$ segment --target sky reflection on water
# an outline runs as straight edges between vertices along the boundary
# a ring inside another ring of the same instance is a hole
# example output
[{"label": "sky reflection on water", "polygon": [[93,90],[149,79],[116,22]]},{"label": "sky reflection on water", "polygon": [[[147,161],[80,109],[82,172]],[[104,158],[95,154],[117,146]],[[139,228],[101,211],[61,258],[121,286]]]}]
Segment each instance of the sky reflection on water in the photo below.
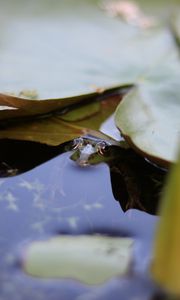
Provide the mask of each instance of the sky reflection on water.
[{"label": "sky reflection on water", "polygon": [[14,177],[0,180],[0,215],[0,262],[1,266],[0,277],[0,290],[1,300],[22,299],[58,299],[59,292],[64,296],[60,299],[107,299],[110,292],[115,293],[113,299],[119,299],[119,293],[127,293],[127,299],[132,299],[133,294],[128,292],[129,288],[134,288],[135,294],[139,295],[139,300],[142,295],[152,293],[152,289],[144,289],[145,285],[151,283],[141,284],[141,279],[123,279],[125,284],[121,285],[119,280],[115,279],[102,286],[91,288],[71,280],[50,280],[46,281],[34,279],[23,274],[19,264],[24,245],[31,241],[45,238],[59,234],[91,234],[98,233],[122,236],[133,236],[136,240],[134,248],[135,268],[141,276],[146,269],[149,262],[150,253],[156,218],[147,214],[133,209],[124,213],[121,209],[118,201],[114,199],[111,186],[109,169],[107,165],[103,164],[85,168],[81,168],[69,159],[69,153],[65,153],[25,173]]}]

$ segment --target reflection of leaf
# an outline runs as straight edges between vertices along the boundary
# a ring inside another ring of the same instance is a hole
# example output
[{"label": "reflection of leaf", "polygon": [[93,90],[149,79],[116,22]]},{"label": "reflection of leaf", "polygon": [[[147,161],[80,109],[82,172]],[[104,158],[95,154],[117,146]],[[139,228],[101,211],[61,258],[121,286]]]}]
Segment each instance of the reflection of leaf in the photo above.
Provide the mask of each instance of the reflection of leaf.
[{"label": "reflection of leaf", "polygon": [[93,285],[97,284],[101,284],[115,276],[124,275],[128,271],[131,259],[133,240],[128,238],[117,238],[98,236],[81,236],[77,237],[67,236],[61,236],[45,241],[35,242],[29,245],[26,254],[26,259],[24,262],[24,269],[29,275],[44,278],[66,278],[78,280],[84,283]]},{"label": "reflection of leaf", "polygon": [[109,161],[112,188],[113,194],[115,198],[120,204],[122,209],[125,211],[129,209],[134,208],[148,212],[150,214],[156,214],[159,200],[162,189],[165,180],[166,172],[156,167],[149,163],[131,149],[122,149],[118,149],[119,156],[114,160]]},{"label": "reflection of leaf", "polygon": [[154,258],[152,268],[152,272],[154,279],[166,289],[175,294],[180,295],[180,235],[180,156],[178,163],[172,168],[172,172],[170,175],[169,180],[165,189],[164,194],[161,200],[162,201],[160,211],[161,215],[160,223],[158,229],[157,236],[155,242],[155,247]]},{"label": "reflection of leaf", "polygon": [[171,162],[175,160],[177,150],[177,146],[179,138],[180,124],[180,100],[179,102],[180,92],[179,80],[180,74],[180,66],[179,61],[167,57],[168,63],[160,64],[146,76],[138,82],[136,86],[123,100],[119,105],[116,112],[116,123],[123,135],[128,140],[130,144],[144,154],[145,156],[163,166],[167,166]]}]

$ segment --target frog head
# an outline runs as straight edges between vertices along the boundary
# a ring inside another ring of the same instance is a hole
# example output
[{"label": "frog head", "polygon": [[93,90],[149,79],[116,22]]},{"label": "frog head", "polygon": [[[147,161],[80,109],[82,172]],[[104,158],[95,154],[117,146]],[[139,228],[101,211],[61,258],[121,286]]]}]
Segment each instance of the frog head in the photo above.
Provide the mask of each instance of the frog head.
[{"label": "frog head", "polygon": [[91,165],[97,164],[103,162],[107,162],[110,160],[114,159],[118,156],[120,155],[120,144],[119,144],[115,142],[98,139],[90,137],[82,137],[74,140],[72,149],[74,152],[70,157],[70,159],[76,162],[79,166],[84,167]]}]

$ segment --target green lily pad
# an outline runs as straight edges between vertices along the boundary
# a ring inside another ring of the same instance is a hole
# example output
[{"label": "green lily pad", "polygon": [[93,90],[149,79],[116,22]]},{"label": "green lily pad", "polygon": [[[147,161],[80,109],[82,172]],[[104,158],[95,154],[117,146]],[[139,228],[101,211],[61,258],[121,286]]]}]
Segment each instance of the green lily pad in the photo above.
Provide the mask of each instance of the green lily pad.
[{"label": "green lily pad", "polygon": [[156,163],[166,167],[172,162],[176,161],[177,152],[177,148],[179,140],[180,124],[180,88],[179,84],[180,70],[180,65],[179,60],[168,56],[162,61],[140,80],[131,92],[127,94],[127,95],[119,105],[117,109],[115,118],[117,127],[118,127],[123,135],[131,145],[145,156]]},{"label": "green lily pad", "polygon": [[180,259],[179,255],[180,251],[180,155],[179,160],[173,167],[165,188],[161,202],[160,210],[161,218],[157,230],[157,235],[155,241],[154,257],[151,271],[154,279],[163,287],[168,291],[176,295],[180,296]]},{"label": "green lily pad", "polygon": [[101,284],[115,276],[125,275],[128,271],[130,267],[130,263],[132,259],[132,248],[133,240],[128,238],[118,238],[98,236],[61,236],[59,237],[55,237],[49,240],[34,242],[27,247],[25,255],[24,266],[24,271],[28,274],[32,276],[44,278],[55,278],[62,279],[67,278],[77,280],[90,285],[94,285]]},{"label": "green lily pad", "polygon": [[168,31],[158,26],[145,30],[128,24],[119,18],[112,18],[102,6],[102,1],[86,0],[67,0],[55,1],[50,5],[49,0],[41,1],[32,0],[27,6],[24,2],[20,1],[7,0],[5,5],[3,0],[0,1],[1,9],[0,15],[1,17],[1,47],[0,52],[1,58],[0,65],[1,69],[0,76],[0,91],[3,93],[11,93],[20,97],[30,96],[30,98],[37,97],[40,99],[48,99],[63,98],[94,93],[98,90],[106,89],[112,86],[121,85],[128,83],[134,83],[138,77],[160,57],[165,53],[169,53],[173,46],[172,40]]}]

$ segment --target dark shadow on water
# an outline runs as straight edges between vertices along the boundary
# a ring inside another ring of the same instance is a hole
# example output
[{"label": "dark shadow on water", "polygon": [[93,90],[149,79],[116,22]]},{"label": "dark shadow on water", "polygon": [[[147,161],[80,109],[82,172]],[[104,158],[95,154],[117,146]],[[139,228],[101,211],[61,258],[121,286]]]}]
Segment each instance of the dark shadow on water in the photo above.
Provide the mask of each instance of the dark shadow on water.
[{"label": "dark shadow on water", "polygon": [[135,208],[140,210],[145,211],[151,214],[156,214],[162,189],[166,178],[167,171],[161,169],[151,164],[132,150],[131,149],[127,150],[122,150],[122,155],[116,160],[109,163],[112,187],[114,198],[120,202],[121,208],[125,211],[131,208]]},{"label": "dark shadow on water", "polygon": [[36,142],[23,141],[3,139],[0,142],[0,177],[8,177],[20,174],[30,170],[43,163],[60,154],[64,152],[65,144],[58,146],[49,146],[45,144],[36,143]]},{"label": "dark shadow on water", "polygon": [[[166,175],[166,171],[156,167],[148,162],[143,158],[130,149],[129,150],[119,149],[120,154],[117,159],[110,160],[108,163],[110,171],[112,189],[114,197],[120,204],[121,208],[125,211],[131,208],[135,208],[153,214],[157,214],[158,203]],[[59,155],[67,151],[71,146],[71,141],[58,146],[50,146],[43,144],[33,142],[12,140],[0,140],[0,177],[9,177],[23,173],[30,170]]]}]

